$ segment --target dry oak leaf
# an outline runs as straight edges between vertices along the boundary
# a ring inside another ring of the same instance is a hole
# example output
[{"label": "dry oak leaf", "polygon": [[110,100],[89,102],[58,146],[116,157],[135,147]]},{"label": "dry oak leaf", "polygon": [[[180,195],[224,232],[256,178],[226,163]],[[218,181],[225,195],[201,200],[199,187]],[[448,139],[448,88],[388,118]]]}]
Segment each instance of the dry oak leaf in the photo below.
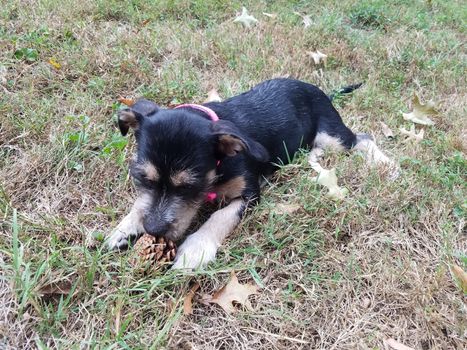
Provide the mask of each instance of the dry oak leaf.
[{"label": "dry oak leaf", "polygon": [[274,213],[281,215],[286,214],[288,215],[293,214],[301,209],[301,207],[299,204],[293,203],[279,203],[275,206],[274,211]]},{"label": "dry oak leaf", "polygon": [[119,102],[129,107],[133,106],[134,105],[136,101],[132,99],[121,97],[119,97],[118,99],[118,103]]},{"label": "dry oak leaf", "polygon": [[311,19],[309,15],[306,15],[302,17],[304,25],[304,28],[308,28],[312,23]]},{"label": "dry oak leaf", "polygon": [[0,65],[0,84],[6,84],[7,82],[7,72],[8,74],[7,68],[6,66]]},{"label": "dry oak leaf", "polygon": [[294,12],[295,15],[302,17],[303,25],[304,23],[304,28],[307,28],[312,25],[312,21],[309,15],[303,15],[298,12]]},{"label": "dry oak leaf", "polygon": [[73,288],[73,285],[71,281],[67,280],[58,280],[60,281],[55,281],[48,284],[44,285],[37,289],[38,294],[43,297],[45,297],[57,295],[69,295]]},{"label": "dry oak leaf", "polygon": [[262,14],[267,17],[274,19],[277,18],[277,14],[273,13],[269,13],[263,12]]},{"label": "dry oak leaf", "polygon": [[455,264],[452,264],[450,268],[451,272],[458,281],[463,292],[463,293],[467,293],[467,273],[459,266]]},{"label": "dry oak leaf", "polygon": [[255,17],[254,17],[250,15],[245,7],[242,7],[242,11],[241,15],[236,17],[233,21],[233,22],[237,22],[240,23],[246,27],[249,28],[259,22],[258,21]]},{"label": "dry oak leaf", "polygon": [[322,168],[321,169],[317,177],[311,178],[319,184],[325,186],[329,191],[327,195],[333,199],[343,199],[346,195],[348,193],[348,189],[338,186],[336,172],[335,168],[329,170]]},{"label": "dry oak leaf", "polygon": [[147,19],[143,21],[142,21],[140,25],[142,26],[140,27],[143,27],[147,25],[151,20],[152,19]]},{"label": "dry oak leaf", "polygon": [[183,311],[185,316],[187,315],[191,315],[193,312],[192,301],[194,296],[196,292],[199,288],[200,287],[199,283],[195,283],[191,288],[187,295],[185,296],[183,306]]},{"label": "dry oak leaf", "polygon": [[218,91],[214,88],[208,92],[208,95],[204,103],[213,102],[222,102],[222,99],[218,93]]},{"label": "dry oak leaf", "polygon": [[312,24],[310,16],[306,15],[304,16],[303,17],[303,26],[304,24],[305,28],[309,28],[307,27],[311,26],[311,22]]},{"label": "dry oak leaf", "polygon": [[322,61],[325,66],[327,62],[327,55],[323,53],[318,50],[315,51],[307,51],[307,53],[313,60],[315,65],[319,65]]},{"label": "dry oak leaf", "polygon": [[383,133],[386,138],[390,138],[390,139],[394,138],[394,135],[392,131],[384,122],[380,122],[380,123],[382,130]]},{"label": "dry oak leaf", "polygon": [[215,292],[213,296],[209,296],[205,301],[212,303],[218,304],[225,312],[229,313],[234,313],[236,309],[233,304],[234,301],[244,306],[249,310],[253,310],[248,299],[249,295],[258,294],[258,286],[249,283],[245,284],[240,284],[236,275],[234,271],[232,271],[230,280],[226,285],[216,292]]},{"label": "dry oak leaf", "polygon": [[435,105],[433,101],[429,101],[425,104],[421,103],[419,98],[417,94],[414,94],[412,104],[413,111],[409,113],[402,113],[404,119],[418,124],[430,126],[436,124],[427,116],[434,115],[438,114],[438,112],[435,108]]},{"label": "dry oak leaf", "polygon": [[402,134],[408,137],[406,140],[406,141],[410,140],[414,140],[416,142],[420,142],[424,137],[424,129],[422,129],[417,133],[415,129],[415,125],[413,123],[409,131],[403,127],[400,127],[399,130],[401,133]]}]

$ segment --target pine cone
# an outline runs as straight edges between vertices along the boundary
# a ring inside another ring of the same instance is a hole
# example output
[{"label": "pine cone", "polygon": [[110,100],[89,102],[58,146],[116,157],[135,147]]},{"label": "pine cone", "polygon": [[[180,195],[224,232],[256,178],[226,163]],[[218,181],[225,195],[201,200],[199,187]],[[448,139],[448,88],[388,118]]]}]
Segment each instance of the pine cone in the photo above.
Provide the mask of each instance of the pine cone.
[{"label": "pine cone", "polygon": [[170,240],[163,237],[155,237],[149,234],[145,234],[140,237],[134,246],[134,250],[139,260],[145,264],[162,264],[173,261],[175,257],[176,253],[176,247],[173,241]]}]

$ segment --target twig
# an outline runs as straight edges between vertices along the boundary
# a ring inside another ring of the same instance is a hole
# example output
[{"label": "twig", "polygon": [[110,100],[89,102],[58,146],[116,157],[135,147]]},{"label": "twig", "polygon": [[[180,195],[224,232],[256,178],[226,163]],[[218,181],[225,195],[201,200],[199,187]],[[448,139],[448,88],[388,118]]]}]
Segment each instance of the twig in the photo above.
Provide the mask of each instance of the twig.
[{"label": "twig", "polygon": [[303,340],[280,335],[261,331],[251,328],[246,328],[242,327],[242,329],[249,332],[263,335],[267,336],[271,336],[279,339],[293,341],[291,342],[296,342],[302,344],[309,344],[310,342]]}]

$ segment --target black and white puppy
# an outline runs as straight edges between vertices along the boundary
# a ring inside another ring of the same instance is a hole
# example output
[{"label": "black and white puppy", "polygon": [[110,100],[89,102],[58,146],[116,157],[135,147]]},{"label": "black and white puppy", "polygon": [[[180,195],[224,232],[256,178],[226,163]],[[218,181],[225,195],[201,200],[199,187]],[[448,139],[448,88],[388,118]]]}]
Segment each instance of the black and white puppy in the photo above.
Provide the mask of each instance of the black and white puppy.
[{"label": "black and white puppy", "polygon": [[118,120],[121,133],[125,136],[131,127],[135,132],[137,151],[130,170],[139,194],[130,212],[120,223],[107,240],[107,245],[112,249],[123,249],[133,239],[145,232],[155,236],[164,236],[175,241],[182,239],[206,198],[222,200],[227,205],[216,212],[195,232],[189,235],[179,248],[173,268],[195,268],[214,260],[217,250],[223,241],[239,223],[246,208],[256,204],[260,198],[260,184],[262,177],[271,174],[276,168],[276,164],[287,164],[299,148],[313,148],[310,157],[319,157],[323,148],[330,146],[342,149],[358,148],[366,152],[368,160],[375,163],[392,163],[382,154],[368,135],[357,135],[347,128],[327,95],[314,85],[291,79],[275,79],[261,83],[249,91],[221,102],[213,102],[203,105],[183,105],[175,109],[164,109],[150,101],[142,99],[129,108],[120,111]]}]

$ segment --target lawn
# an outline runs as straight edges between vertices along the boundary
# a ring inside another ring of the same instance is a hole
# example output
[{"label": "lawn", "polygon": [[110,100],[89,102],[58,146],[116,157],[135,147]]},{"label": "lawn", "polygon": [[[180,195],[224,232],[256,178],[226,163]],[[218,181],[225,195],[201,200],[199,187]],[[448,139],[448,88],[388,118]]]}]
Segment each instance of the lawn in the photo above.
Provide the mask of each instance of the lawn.
[{"label": "lawn", "polygon": [[[0,9],[0,349],[355,349],[389,349],[388,338],[415,349],[460,349],[466,347],[467,325],[466,295],[452,270],[455,265],[467,271],[466,198],[467,164],[465,51],[467,10],[463,1],[419,0],[224,1],[216,0],[183,1],[51,0],[5,0]],[[224,98],[243,92],[263,80],[286,75],[313,83],[327,92],[362,81],[364,85],[349,96],[338,96],[334,104],[352,130],[372,134],[380,146],[400,167],[400,177],[391,182],[379,169],[368,167],[360,154],[327,152],[321,165],[327,169],[336,168],[339,184],[350,191],[342,201],[331,200],[313,178],[316,174],[307,161],[306,151],[296,155],[291,165],[283,166],[263,189],[262,203],[251,211],[218,253],[217,260],[205,269],[185,275],[161,269],[143,273],[131,266],[131,253],[108,252],[101,241],[129,210],[136,193],[128,173],[128,162],[135,147],[133,136],[121,137],[115,122],[120,98],[148,97],[164,107],[190,102],[201,103],[213,87]],[[234,270],[242,283],[255,283],[262,289],[250,299],[254,310],[238,307],[236,313],[228,315],[218,306],[199,303],[202,294],[211,294],[225,284]],[[401,113],[410,111],[414,92],[424,101],[433,100],[440,113],[430,117],[436,125],[424,127],[424,139],[418,142],[400,134],[399,127],[409,129],[412,123],[403,119]],[[250,29],[232,21],[244,7],[260,21]],[[195,281],[201,285],[195,296],[192,315],[183,314],[183,301]],[[318,50],[328,55],[326,63],[315,64],[308,52]],[[394,131],[394,139],[383,136],[381,121]]]}]

